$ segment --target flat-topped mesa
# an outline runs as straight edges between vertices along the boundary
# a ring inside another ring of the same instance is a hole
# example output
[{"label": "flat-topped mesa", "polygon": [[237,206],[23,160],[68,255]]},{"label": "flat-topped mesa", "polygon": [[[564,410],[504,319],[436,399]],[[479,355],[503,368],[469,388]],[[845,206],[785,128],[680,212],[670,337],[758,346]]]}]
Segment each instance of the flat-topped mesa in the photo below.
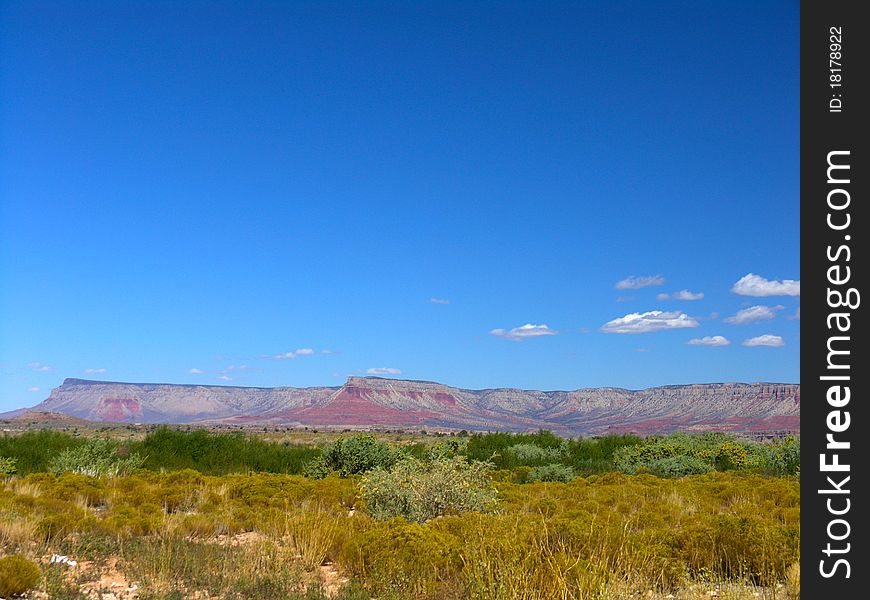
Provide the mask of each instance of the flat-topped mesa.
[{"label": "flat-topped mesa", "polygon": [[511,388],[463,389],[435,382],[351,376],[342,387],[264,388],[216,385],[108,382],[69,378],[33,410],[54,412],[95,421],[156,423],[185,423],[335,426],[340,427],[414,427],[522,431],[543,428],[565,435],[595,435],[614,431],[646,433],[664,433],[676,430],[719,430],[750,433],[799,432],[800,384],[758,383],[725,383],[674,385],[640,390],[617,388],[591,388],[568,391],[540,391]]}]

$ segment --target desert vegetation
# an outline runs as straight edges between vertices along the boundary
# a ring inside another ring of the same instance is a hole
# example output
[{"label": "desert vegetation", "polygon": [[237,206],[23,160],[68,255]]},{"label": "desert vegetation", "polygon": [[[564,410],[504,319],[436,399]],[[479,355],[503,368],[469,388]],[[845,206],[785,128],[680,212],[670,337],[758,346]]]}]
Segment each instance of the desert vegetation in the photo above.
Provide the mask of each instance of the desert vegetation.
[{"label": "desert vegetation", "polygon": [[2,597],[173,599],[177,598],[390,599],[395,600],[681,598],[795,598],[799,596],[799,439],[789,438],[770,443],[751,442],[720,434],[563,440],[549,433],[422,437],[399,445],[370,434],[345,435],[321,446],[266,442],[251,435],[177,431],[163,428],[135,441],[77,437],[51,431],[0,437],[0,584]]}]

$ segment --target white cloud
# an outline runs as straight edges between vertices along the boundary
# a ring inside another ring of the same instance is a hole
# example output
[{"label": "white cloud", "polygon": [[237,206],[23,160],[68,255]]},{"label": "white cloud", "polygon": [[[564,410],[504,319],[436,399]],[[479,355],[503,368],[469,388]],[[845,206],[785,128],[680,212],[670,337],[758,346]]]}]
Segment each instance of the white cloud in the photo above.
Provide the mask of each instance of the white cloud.
[{"label": "white cloud", "polygon": [[367,369],[366,373],[370,375],[398,375],[402,373],[400,369],[389,367],[378,367],[376,368],[371,368]]},{"label": "white cloud", "polygon": [[282,354],[277,354],[271,357],[278,360],[287,359],[293,359],[300,356],[306,356],[315,354],[315,350],[308,348],[301,348],[294,351],[287,352]]},{"label": "white cloud", "polygon": [[429,302],[433,304],[446,305],[451,303],[448,299],[439,298],[435,297],[430,297]]},{"label": "white cloud", "polygon": [[743,345],[751,347],[761,346],[774,347],[783,347],[785,344],[781,336],[766,334],[744,340]]},{"label": "white cloud", "polygon": [[320,351],[320,354],[327,355],[333,355],[337,353],[333,350],[329,349],[325,349]]},{"label": "white cloud", "polygon": [[507,330],[500,328],[494,329],[489,332],[493,336],[514,341],[521,341],[527,338],[555,335],[559,332],[549,328],[546,324],[534,325],[536,324],[526,324],[524,325]]},{"label": "white cloud", "polygon": [[102,374],[107,372],[107,369],[103,368],[89,368],[84,370],[85,375],[86,374]]},{"label": "white cloud", "polygon": [[225,381],[230,381],[233,379],[227,375],[223,374],[217,377],[217,379]]},{"label": "white cloud", "polygon": [[695,338],[688,341],[688,345],[696,345],[718,347],[730,345],[730,341],[723,336],[719,335],[713,336],[705,336],[701,338]]},{"label": "white cloud", "polygon": [[657,300],[661,301],[665,301],[670,299],[670,295],[666,293],[659,293],[656,297]]},{"label": "white cloud", "polygon": [[656,275],[654,276],[630,276],[620,281],[615,285],[616,289],[638,289],[651,286],[659,286],[665,283],[664,277],[660,275]]},{"label": "white cloud", "polygon": [[32,393],[41,391],[39,387],[30,387],[26,389],[28,390],[27,391]]},{"label": "white cloud", "polygon": [[742,325],[752,323],[760,320],[771,319],[775,318],[777,311],[781,310],[785,307],[781,305],[771,307],[760,305],[756,305],[739,311],[733,316],[725,318],[724,322],[737,325]]},{"label": "white cloud", "polygon": [[38,372],[43,372],[54,371],[53,367],[43,364],[39,362],[30,362],[27,366],[30,370]]},{"label": "white cloud", "polygon": [[800,307],[797,307],[796,311],[795,312],[792,316],[787,317],[787,319],[792,320],[800,320]]},{"label": "white cloud", "polygon": [[188,372],[195,375],[204,374],[204,371],[197,368],[190,368]]},{"label": "white cloud", "polygon": [[704,292],[693,292],[684,289],[677,292],[672,295],[675,300],[696,301],[704,298]]},{"label": "white cloud", "polygon": [[800,280],[768,280],[752,273],[749,273],[736,282],[731,289],[732,292],[740,295],[757,297],[778,296],[800,296]]},{"label": "white cloud", "polygon": [[645,333],[663,330],[698,327],[699,323],[696,319],[680,311],[665,312],[661,311],[650,311],[642,313],[632,313],[608,322],[600,328],[602,332],[607,333],[632,334]]}]

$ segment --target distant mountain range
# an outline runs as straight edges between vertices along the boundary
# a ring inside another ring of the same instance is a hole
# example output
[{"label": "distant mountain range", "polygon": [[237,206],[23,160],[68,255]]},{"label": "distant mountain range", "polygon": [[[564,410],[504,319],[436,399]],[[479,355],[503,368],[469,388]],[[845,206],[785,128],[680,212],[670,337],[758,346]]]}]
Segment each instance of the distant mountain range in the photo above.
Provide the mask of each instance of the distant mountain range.
[{"label": "distant mountain range", "polygon": [[417,428],[521,431],[545,428],[563,435],[598,435],[617,432],[664,433],[679,430],[715,430],[759,435],[800,432],[800,386],[796,384],[761,383],[720,383],[665,386],[633,391],[619,388],[594,388],[569,391],[536,391],[505,388],[477,390],[466,390],[432,382],[351,376],[341,387],[273,388],[107,382],[67,379],[31,411],[55,413],[103,422],[226,425]]}]

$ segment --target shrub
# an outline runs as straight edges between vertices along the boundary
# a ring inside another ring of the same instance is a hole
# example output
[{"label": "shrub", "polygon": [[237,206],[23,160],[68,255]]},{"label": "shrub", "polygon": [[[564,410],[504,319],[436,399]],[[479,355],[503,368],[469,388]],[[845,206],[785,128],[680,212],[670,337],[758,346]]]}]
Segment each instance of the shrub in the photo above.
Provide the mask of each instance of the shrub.
[{"label": "shrub", "polygon": [[342,438],[327,446],[323,451],[323,459],[327,470],[337,472],[343,477],[366,472],[376,468],[388,469],[396,462],[398,455],[387,443],[379,441],[373,434],[359,434],[348,438]]},{"label": "shrub", "polygon": [[303,467],[303,472],[304,476],[310,479],[324,479],[329,475],[330,471],[325,458],[321,455],[305,463]]},{"label": "shrub", "polygon": [[414,598],[425,599],[456,598],[448,591],[460,568],[459,553],[462,546],[461,539],[433,523],[426,524],[410,523],[402,519],[394,519],[377,524],[349,540],[342,552],[343,562],[370,592],[386,598]]},{"label": "shrub", "polygon": [[469,462],[463,457],[457,457],[425,461],[407,457],[397,463],[391,472],[379,467],[364,477],[360,485],[368,512],[375,518],[381,520],[402,516],[409,521],[421,523],[439,516],[469,511],[492,512],[497,505],[497,493],[486,473],[493,465],[481,462]]},{"label": "shrub", "polygon": [[0,477],[7,477],[12,475],[16,473],[17,469],[16,468],[17,459],[9,457],[0,456]]},{"label": "shrub", "polygon": [[663,458],[649,462],[646,466],[646,470],[650,473],[660,477],[677,478],[692,475],[708,473],[713,470],[713,467],[703,460],[693,456],[670,456],[672,457]]},{"label": "shrub", "polygon": [[544,448],[531,444],[523,443],[508,447],[506,453],[511,455],[517,465],[533,465],[556,461],[564,457],[567,452],[567,444],[558,448]]},{"label": "shrub", "polygon": [[190,432],[173,430],[163,425],[148,434],[142,442],[130,445],[132,450],[136,450],[147,456],[144,467],[153,470],[167,470],[194,469],[204,474],[221,475],[253,471],[274,473],[301,474],[305,463],[320,454],[320,450],[311,446],[285,443],[281,444],[268,442],[240,432],[214,434],[202,429]]},{"label": "shrub", "polygon": [[144,460],[138,453],[129,454],[125,457],[123,452],[119,453],[118,445],[107,439],[91,439],[81,446],[72,448],[62,451],[52,463],[50,468],[53,473],[57,475],[68,472],[95,477],[113,477],[130,473],[142,467]]},{"label": "shrub", "polygon": [[20,596],[33,588],[41,577],[40,571],[36,564],[20,555],[12,555],[0,559],[0,597],[9,597]]},{"label": "shrub", "polygon": [[528,480],[532,482],[542,481],[543,482],[567,482],[573,479],[575,475],[573,469],[569,466],[561,464],[549,464],[533,468],[528,476]]}]

